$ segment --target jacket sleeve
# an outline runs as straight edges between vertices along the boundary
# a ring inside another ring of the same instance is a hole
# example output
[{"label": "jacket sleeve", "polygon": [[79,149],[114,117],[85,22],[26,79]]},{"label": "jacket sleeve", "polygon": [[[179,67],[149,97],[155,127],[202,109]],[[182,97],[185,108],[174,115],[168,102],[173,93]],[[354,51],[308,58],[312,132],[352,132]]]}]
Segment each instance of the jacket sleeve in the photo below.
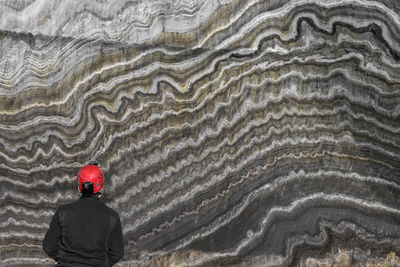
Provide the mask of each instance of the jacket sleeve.
[{"label": "jacket sleeve", "polygon": [[58,209],[53,216],[48,230],[44,238],[43,243],[43,249],[49,257],[50,257],[57,261],[57,257],[58,253],[60,236],[61,235],[60,230],[58,211]]},{"label": "jacket sleeve", "polygon": [[123,258],[124,252],[123,237],[120,220],[118,214],[117,217],[113,217],[114,221],[113,226],[114,226],[111,231],[108,243],[108,255],[110,266],[114,265],[116,263]]}]

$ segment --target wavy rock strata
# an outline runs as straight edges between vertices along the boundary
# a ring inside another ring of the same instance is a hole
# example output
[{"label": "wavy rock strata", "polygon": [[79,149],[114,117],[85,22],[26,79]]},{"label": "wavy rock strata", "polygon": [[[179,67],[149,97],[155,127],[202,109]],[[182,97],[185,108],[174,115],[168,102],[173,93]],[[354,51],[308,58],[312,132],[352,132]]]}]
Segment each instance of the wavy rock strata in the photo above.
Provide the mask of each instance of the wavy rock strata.
[{"label": "wavy rock strata", "polygon": [[73,1],[27,0],[0,2],[0,235],[0,263],[5,266],[48,265],[54,263],[42,253],[41,242],[56,207],[78,197],[75,176],[80,166],[90,160],[98,160],[108,177],[104,197],[107,204],[119,211],[123,225],[125,253],[121,266],[159,266],[173,264],[196,266],[269,266],[334,264],[326,255],[345,255],[344,264],[397,262],[400,248],[400,5],[395,1],[328,0],[258,1],[174,1]]}]

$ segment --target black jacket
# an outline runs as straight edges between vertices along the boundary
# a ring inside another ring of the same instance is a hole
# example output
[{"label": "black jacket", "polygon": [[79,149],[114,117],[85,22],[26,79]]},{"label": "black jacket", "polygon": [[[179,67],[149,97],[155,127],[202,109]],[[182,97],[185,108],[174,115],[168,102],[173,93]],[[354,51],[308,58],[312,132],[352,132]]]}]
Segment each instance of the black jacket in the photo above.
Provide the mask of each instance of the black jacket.
[{"label": "black jacket", "polygon": [[112,266],[124,256],[122,234],[120,219],[117,213],[94,196],[90,198],[82,198],[70,204],[60,206],[56,211],[53,217],[48,231],[43,241],[43,249],[49,256],[58,262],[57,266]]}]

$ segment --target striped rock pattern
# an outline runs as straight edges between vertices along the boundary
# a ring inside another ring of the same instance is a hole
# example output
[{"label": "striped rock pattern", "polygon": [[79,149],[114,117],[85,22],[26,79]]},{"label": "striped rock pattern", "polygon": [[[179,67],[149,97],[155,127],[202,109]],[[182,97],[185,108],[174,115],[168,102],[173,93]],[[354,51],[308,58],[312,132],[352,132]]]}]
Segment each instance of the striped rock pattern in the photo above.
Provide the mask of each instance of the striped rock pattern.
[{"label": "striped rock pattern", "polygon": [[328,262],[325,255],[345,255],[348,263],[396,261],[400,251],[400,4],[394,0],[202,0],[100,1],[2,0],[0,6],[0,266],[49,266],[54,263],[41,251],[42,240],[56,206],[77,199],[76,174],[80,166],[91,160],[99,161],[108,179],[103,200],[120,214],[124,232],[125,256],[120,266],[165,266],[169,265],[198,266],[253,266],[322,265]]}]

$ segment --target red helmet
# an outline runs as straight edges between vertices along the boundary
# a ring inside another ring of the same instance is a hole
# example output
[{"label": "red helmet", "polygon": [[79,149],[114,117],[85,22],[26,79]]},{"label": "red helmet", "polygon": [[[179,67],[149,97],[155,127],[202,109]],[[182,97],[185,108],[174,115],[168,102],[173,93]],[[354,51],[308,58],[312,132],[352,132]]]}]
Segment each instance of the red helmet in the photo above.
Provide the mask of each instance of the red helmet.
[{"label": "red helmet", "polygon": [[89,164],[82,167],[79,171],[77,177],[79,191],[82,192],[82,183],[85,182],[89,182],[93,183],[93,192],[94,194],[100,191],[103,187],[105,183],[105,180],[104,175],[101,169],[96,165]]}]

